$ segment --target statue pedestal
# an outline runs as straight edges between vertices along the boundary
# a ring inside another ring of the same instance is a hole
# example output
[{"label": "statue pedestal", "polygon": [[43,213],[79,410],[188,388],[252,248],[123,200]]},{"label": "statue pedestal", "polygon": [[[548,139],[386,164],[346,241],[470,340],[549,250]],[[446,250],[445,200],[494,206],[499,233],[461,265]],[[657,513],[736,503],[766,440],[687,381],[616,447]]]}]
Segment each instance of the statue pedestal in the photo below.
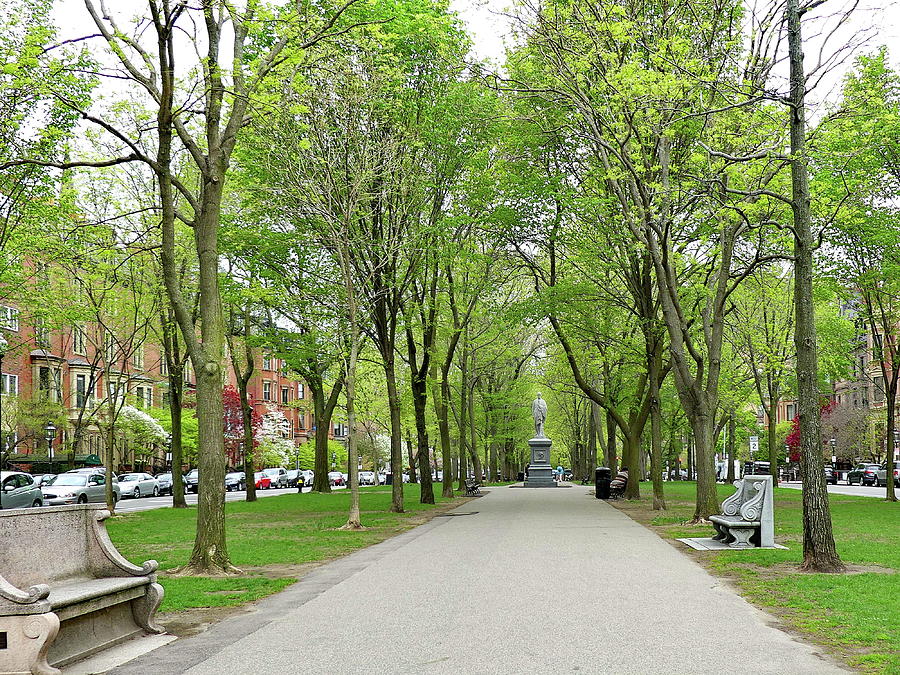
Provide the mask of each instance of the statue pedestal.
[{"label": "statue pedestal", "polygon": [[531,438],[528,442],[531,449],[531,462],[528,471],[528,477],[524,484],[525,487],[534,487],[538,488],[553,487],[557,487],[557,483],[553,479],[553,470],[550,464],[550,451],[552,442],[549,438],[543,437]]}]

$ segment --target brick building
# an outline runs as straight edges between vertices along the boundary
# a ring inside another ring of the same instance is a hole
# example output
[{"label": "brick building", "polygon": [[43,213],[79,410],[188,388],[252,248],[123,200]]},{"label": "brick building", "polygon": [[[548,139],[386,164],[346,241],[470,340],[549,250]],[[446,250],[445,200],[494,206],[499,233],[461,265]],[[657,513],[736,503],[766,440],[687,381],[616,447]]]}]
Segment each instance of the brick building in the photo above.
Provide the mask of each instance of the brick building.
[{"label": "brick building", "polygon": [[[72,462],[77,466],[99,462],[106,447],[105,408],[112,399],[142,409],[167,406],[168,383],[165,359],[157,342],[147,337],[124,344],[88,322],[47,331],[9,303],[0,306],[0,330],[8,345],[2,359],[2,380],[0,384],[0,464],[37,472],[64,471]],[[295,444],[307,442],[316,429],[309,392],[303,381],[287,373],[281,360],[260,355],[249,388],[257,411],[262,415],[273,405],[282,412],[290,425],[289,435]],[[117,470],[162,470],[167,467],[165,442],[137,451],[124,445],[114,448],[114,465]],[[52,441],[52,463],[47,442],[47,421],[57,428]],[[341,437],[346,431],[341,424],[329,430],[329,437]],[[184,375],[187,388],[192,388],[194,380],[189,364]],[[225,383],[236,384],[234,374],[229,366]],[[243,458],[230,455],[228,462],[236,467]]]}]

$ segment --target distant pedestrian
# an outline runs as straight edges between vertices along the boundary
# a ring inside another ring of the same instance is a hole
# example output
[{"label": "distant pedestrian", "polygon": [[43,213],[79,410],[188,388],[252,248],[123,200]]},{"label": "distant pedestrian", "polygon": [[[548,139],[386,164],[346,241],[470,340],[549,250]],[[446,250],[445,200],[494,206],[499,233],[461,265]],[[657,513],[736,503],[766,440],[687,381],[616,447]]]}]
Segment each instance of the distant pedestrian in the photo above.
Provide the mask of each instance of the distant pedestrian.
[{"label": "distant pedestrian", "polygon": [[564,474],[564,470],[562,466],[558,465],[556,469],[556,472],[557,482],[560,483],[563,481]]}]

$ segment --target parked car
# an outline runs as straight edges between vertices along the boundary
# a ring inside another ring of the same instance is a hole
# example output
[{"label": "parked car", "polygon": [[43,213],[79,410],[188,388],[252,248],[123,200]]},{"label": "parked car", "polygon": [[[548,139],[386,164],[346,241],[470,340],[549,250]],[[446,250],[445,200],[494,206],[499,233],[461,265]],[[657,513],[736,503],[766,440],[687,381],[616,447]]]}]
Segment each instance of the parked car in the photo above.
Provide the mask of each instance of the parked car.
[{"label": "parked car", "polygon": [[376,485],[376,474],[372,471],[359,471],[359,485]]},{"label": "parked car", "polygon": [[160,494],[164,494],[173,495],[173,478],[171,473],[164,473],[156,476],[160,492]]},{"label": "parked car", "polygon": [[119,486],[123,495],[129,497],[139,498],[151,495],[155,497],[160,495],[160,490],[158,481],[152,476],[146,473],[126,473],[118,477]]},{"label": "parked car", "polygon": [[[54,479],[41,488],[43,495],[44,503],[50,505],[61,505],[92,502],[105,502],[105,493],[106,475],[101,472],[73,471],[57,475]],[[121,492],[116,476],[112,477],[114,503],[121,498]]]},{"label": "parked car", "polygon": [[[852,470],[848,472],[847,479],[849,485],[860,484],[858,485],[863,485],[863,478],[867,470],[877,471],[878,465],[870,463],[858,463]],[[867,479],[867,483],[872,482]]]},{"label": "parked car", "polygon": [[2,506],[5,509],[36,507],[43,506],[44,498],[40,486],[31,475],[22,472],[2,471],[0,475],[0,486]]},{"label": "parked car", "polygon": [[47,483],[54,478],[56,474],[49,473],[45,474],[31,475],[36,485],[39,487]]},{"label": "parked car", "polygon": [[184,488],[186,494],[191,492],[198,493],[199,487],[199,469],[193,469],[184,475]]},{"label": "parked car", "polygon": [[278,466],[277,468],[268,468],[262,471],[269,477],[272,488],[284,488],[288,487],[287,470]]},{"label": "parked car", "polygon": [[241,491],[246,488],[245,473],[243,472],[232,472],[225,475],[225,485],[226,491]]},{"label": "parked car", "polygon": [[269,489],[271,486],[271,479],[263,472],[256,472],[254,475],[255,485],[256,490]]},{"label": "parked car", "polygon": [[331,486],[335,486],[340,485],[342,486],[346,484],[342,472],[333,471],[328,473],[328,478]]},{"label": "parked car", "polygon": [[749,461],[744,463],[743,474],[746,475],[766,475],[770,473],[771,464],[767,461],[755,461],[751,462]]},{"label": "parked car", "polygon": [[[885,461],[876,471],[876,481],[873,485],[885,487],[887,486],[887,469],[888,465]],[[900,462],[893,462],[893,467],[894,487],[900,487]]]},{"label": "parked car", "polygon": [[824,471],[826,482],[836,486],[838,482],[837,474],[831,466],[827,465],[824,467]]},{"label": "parked car", "polygon": [[297,487],[297,484],[300,477],[300,470],[294,469],[287,471],[287,487],[291,487],[293,488]]},{"label": "parked car", "polygon": [[[301,470],[300,473],[303,479],[303,487],[312,485],[314,478],[314,471],[310,470]],[[298,481],[299,484],[299,478]]]}]

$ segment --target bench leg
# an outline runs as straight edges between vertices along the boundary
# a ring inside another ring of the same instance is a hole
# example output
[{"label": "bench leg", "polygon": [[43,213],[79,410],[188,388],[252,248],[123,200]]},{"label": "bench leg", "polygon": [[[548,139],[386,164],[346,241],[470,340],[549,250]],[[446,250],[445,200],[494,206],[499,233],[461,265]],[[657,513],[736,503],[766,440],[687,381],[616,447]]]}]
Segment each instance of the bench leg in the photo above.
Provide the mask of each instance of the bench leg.
[{"label": "bench leg", "polygon": [[47,654],[59,631],[59,618],[52,612],[38,614],[0,617],[0,631],[7,634],[7,648],[0,653],[0,672],[27,675],[60,675],[61,671],[47,663]]},{"label": "bench leg", "polygon": [[734,538],[734,542],[728,544],[732,548],[752,548],[753,546],[750,541],[751,536],[755,533],[755,528],[749,528],[745,527],[741,528],[737,527],[732,527],[730,531]]},{"label": "bench leg", "polygon": [[147,586],[146,594],[139,598],[134,599],[131,604],[133,617],[136,623],[147,632],[157,634],[165,633],[165,629],[155,623],[155,616],[164,596],[164,590],[160,584],[156,583],[152,583]]}]

